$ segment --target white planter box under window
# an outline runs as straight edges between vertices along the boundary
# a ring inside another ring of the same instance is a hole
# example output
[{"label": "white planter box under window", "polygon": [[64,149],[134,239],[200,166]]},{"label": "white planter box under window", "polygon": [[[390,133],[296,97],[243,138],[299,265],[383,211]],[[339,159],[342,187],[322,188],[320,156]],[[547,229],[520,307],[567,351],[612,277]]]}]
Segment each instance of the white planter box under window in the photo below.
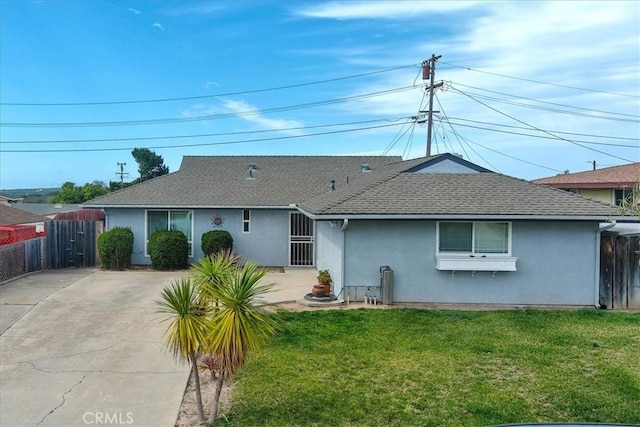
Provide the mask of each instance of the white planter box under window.
[{"label": "white planter box under window", "polygon": [[437,256],[436,261],[436,269],[440,270],[455,271],[516,271],[516,265],[517,257],[493,257],[471,256]]}]

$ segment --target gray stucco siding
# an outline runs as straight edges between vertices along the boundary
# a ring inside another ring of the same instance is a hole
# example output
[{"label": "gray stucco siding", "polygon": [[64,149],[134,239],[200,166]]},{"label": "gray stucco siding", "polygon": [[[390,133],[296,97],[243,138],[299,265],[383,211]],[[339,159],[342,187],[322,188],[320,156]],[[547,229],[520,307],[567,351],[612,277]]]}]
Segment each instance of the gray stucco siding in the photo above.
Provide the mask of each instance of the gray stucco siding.
[{"label": "gray stucco siding", "polygon": [[436,254],[436,221],[420,220],[391,220],[381,221],[351,220],[345,234],[345,257],[344,268],[346,285],[377,285],[379,281],[379,266],[388,264],[394,271],[394,302],[474,303],[556,305],[592,305],[595,300],[595,271],[597,222],[553,221],[512,221],[512,256],[518,258],[515,272],[500,272],[440,271],[435,268]]},{"label": "gray stucco siding", "polygon": [[[262,265],[275,266],[288,266],[288,242],[289,210],[281,209],[251,209],[250,229],[249,233],[244,233],[242,222],[243,209],[196,209],[174,208],[176,210],[193,210],[193,256],[189,258],[188,263],[195,263],[202,257],[201,240],[202,234],[210,230],[219,229],[228,231],[234,240],[234,251],[245,258],[253,260]],[[105,208],[107,223],[107,230],[117,227],[130,227],[134,234],[134,248],[132,256],[132,263],[138,265],[151,265],[151,259],[145,255],[145,215],[146,209],[138,208]],[[216,227],[212,221],[217,216],[223,219],[222,226]]]}]

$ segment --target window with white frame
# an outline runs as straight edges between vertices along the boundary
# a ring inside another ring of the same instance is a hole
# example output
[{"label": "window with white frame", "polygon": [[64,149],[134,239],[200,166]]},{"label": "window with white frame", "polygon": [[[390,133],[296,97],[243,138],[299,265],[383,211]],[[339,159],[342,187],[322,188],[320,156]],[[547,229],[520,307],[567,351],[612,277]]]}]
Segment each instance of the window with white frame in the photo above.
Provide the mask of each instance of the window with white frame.
[{"label": "window with white frame", "polygon": [[[184,210],[146,210],[146,242],[148,245],[148,239],[155,231],[174,230],[183,232],[187,238],[189,246],[189,257],[193,256],[193,212]],[[145,254],[149,256],[147,245],[145,245]]]},{"label": "window with white frame", "polygon": [[250,210],[243,210],[242,229],[244,234],[245,233],[249,233],[250,231],[250,224],[251,214]]},{"label": "window with white frame", "polygon": [[516,271],[516,258],[511,256],[511,222],[470,221],[442,221],[437,224],[437,243],[436,268],[440,270],[502,271]]},{"label": "window with white frame", "polygon": [[626,199],[635,200],[634,189],[632,188],[622,188],[620,189],[615,189],[614,192],[614,202],[615,206],[621,206],[622,204]]}]

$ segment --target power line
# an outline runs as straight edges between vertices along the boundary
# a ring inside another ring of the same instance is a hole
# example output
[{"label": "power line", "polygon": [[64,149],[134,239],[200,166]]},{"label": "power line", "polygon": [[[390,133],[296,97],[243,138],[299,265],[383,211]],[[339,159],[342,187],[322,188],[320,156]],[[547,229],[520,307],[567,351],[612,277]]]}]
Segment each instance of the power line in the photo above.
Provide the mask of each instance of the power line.
[{"label": "power line", "polygon": [[442,63],[450,66],[456,68],[464,69],[470,71],[506,78],[523,81],[535,83],[545,85],[565,88],[583,91],[587,92],[600,93],[619,96],[635,98],[640,98],[640,96],[629,94],[611,92],[565,85],[558,84],[540,81],[531,79],[523,78],[485,71],[481,70],[449,63],[443,62]]},{"label": "power line", "polygon": [[[456,92],[468,95],[473,95],[478,99],[482,99],[489,100],[509,105],[550,112],[589,118],[622,122],[631,123],[640,123],[640,116],[629,116],[633,118],[626,118],[610,117],[594,114],[590,114],[577,112],[573,112],[564,110],[522,103],[489,96],[466,91],[463,91],[452,86],[451,88]],[[595,111],[593,110],[583,109],[587,111]],[[619,115],[619,113],[611,113],[614,114]],[[571,107],[576,109],[579,107]]]},{"label": "power line", "polygon": [[[451,123],[460,126],[477,129],[495,132],[542,139],[559,140],[567,140],[563,138],[555,136],[546,136],[524,133],[502,130],[488,128],[460,123]],[[572,139],[572,141],[578,142],[584,144],[597,145],[615,147],[631,148],[638,149],[640,146],[634,145],[620,144],[606,143]],[[530,130],[534,130],[536,129],[494,124],[489,125],[510,127],[518,129]],[[446,121],[455,120],[459,120],[459,119],[447,117]],[[549,135],[554,131],[549,131],[541,130]]]},{"label": "power line", "polygon": [[621,113],[591,109],[563,104],[546,101],[525,97],[505,93],[477,87],[463,84],[456,82],[450,82],[456,85],[479,90],[491,93],[507,96],[511,98],[515,98],[520,99],[551,105],[564,107],[578,110],[589,111],[606,114],[624,116],[634,118],[640,118],[640,115],[636,115]]},{"label": "power line", "polygon": [[224,93],[208,95],[167,98],[139,100],[111,101],[83,102],[76,102],[62,103],[63,102],[41,103],[0,102],[0,105],[11,106],[84,106],[107,105],[137,104],[146,103],[154,103],[206,99],[227,96],[232,96],[243,95],[302,87],[327,83],[369,76],[407,68],[414,67],[419,64],[411,64],[378,70],[354,75],[316,81],[276,87]]},{"label": "power line", "polygon": [[579,143],[560,136],[554,135],[553,133],[543,130],[498,110],[461,91],[458,89],[453,89],[456,91],[464,95],[486,107],[497,113],[502,115],[527,126],[531,128],[555,137],[558,139],[562,140],[581,147],[604,155],[622,160],[628,162],[632,163],[634,161],[599,150],[593,148],[587,147]]},{"label": "power line", "polygon": [[314,102],[272,108],[260,110],[255,109],[253,110],[230,113],[208,115],[177,118],[154,119],[102,122],[35,123],[0,123],[0,127],[101,127],[142,125],[161,124],[220,119],[251,116],[258,115],[309,108],[346,102],[407,91],[415,88],[415,86],[406,86],[397,88],[363,94]]},{"label": "power line", "polygon": [[228,132],[201,134],[173,135],[169,136],[133,137],[117,138],[84,139],[62,140],[34,140],[12,141],[2,141],[2,144],[31,144],[54,143],[59,143],[112,142],[135,141],[157,140],[166,139],[177,139],[196,138],[220,136],[227,136],[253,134],[276,132],[282,132],[320,128],[382,122],[390,122],[402,120],[404,118],[396,118],[394,119],[377,119],[361,121],[317,125],[311,126],[304,126],[283,128],[263,130]]},{"label": "power line", "polygon": [[[257,142],[285,140],[305,138],[309,137],[327,135],[355,132],[367,130],[385,128],[394,126],[405,125],[402,123],[394,123],[390,124],[340,130],[322,132],[310,134],[282,136],[276,137],[249,139],[245,140],[217,142],[190,144],[184,144],[143,147],[150,149],[163,149],[210,146],[248,143]],[[5,150],[0,148],[0,153],[51,153],[74,152],[96,152],[119,151],[130,151],[137,147],[128,147],[124,148],[95,148],[73,149],[45,149],[23,150]]]},{"label": "power line", "polygon": [[[605,135],[587,134],[554,130],[547,130],[550,132],[561,134],[581,136],[591,137],[595,138],[604,139],[624,140],[635,141],[640,141],[639,138]],[[463,118],[459,118],[447,116],[447,120],[457,120],[488,125],[518,129],[525,129],[530,130],[530,128],[496,123],[492,123],[470,119]],[[485,128],[478,128],[481,129],[487,129]],[[623,146],[628,146],[626,145],[620,145]]]}]

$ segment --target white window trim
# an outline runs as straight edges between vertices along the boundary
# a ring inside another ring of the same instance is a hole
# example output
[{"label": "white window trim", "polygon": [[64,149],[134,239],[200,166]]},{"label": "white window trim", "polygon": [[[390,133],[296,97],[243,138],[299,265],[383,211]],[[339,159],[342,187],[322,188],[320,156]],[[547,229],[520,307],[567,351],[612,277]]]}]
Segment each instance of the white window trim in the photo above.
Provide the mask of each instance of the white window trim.
[{"label": "white window trim", "polygon": [[[241,220],[242,218],[242,233],[246,234],[250,234],[251,230],[251,218],[252,214],[250,209],[244,209],[243,208],[241,216],[242,215]],[[247,220],[244,219],[244,215],[245,211],[249,213],[249,219]],[[245,224],[249,225],[247,226],[248,230],[246,232],[245,229]]]},{"label": "white window trim", "polygon": [[[512,248],[512,223],[507,221],[438,221],[436,224],[436,269],[455,272],[456,271],[490,271],[494,272],[501,271],[516,271],[516,262],[518,258],[511,256]],[[506,223],[508,226],[508,244],[507,253],[480,253],[474,252],[475,244],[475,223]],[[464,223],[473,223],[471,252],[440,252],[440,223],[451,223],[449,222]]]},{"label": "white window trim", "polygon": [[150,258],[148,251],[148,241],[149,237],[148,232],[148,212],[167,212],[168,217],[170,212],[190,212],[191,216],[191,233],[192,238],[188,240],[189,248],[189,252],[188,257],[193,257],[193,247],[194,225],[195,219],[193,210],[183,209],[146,209],[144,217],[144,232],[145,236],[144,245],[144,258]]}]

